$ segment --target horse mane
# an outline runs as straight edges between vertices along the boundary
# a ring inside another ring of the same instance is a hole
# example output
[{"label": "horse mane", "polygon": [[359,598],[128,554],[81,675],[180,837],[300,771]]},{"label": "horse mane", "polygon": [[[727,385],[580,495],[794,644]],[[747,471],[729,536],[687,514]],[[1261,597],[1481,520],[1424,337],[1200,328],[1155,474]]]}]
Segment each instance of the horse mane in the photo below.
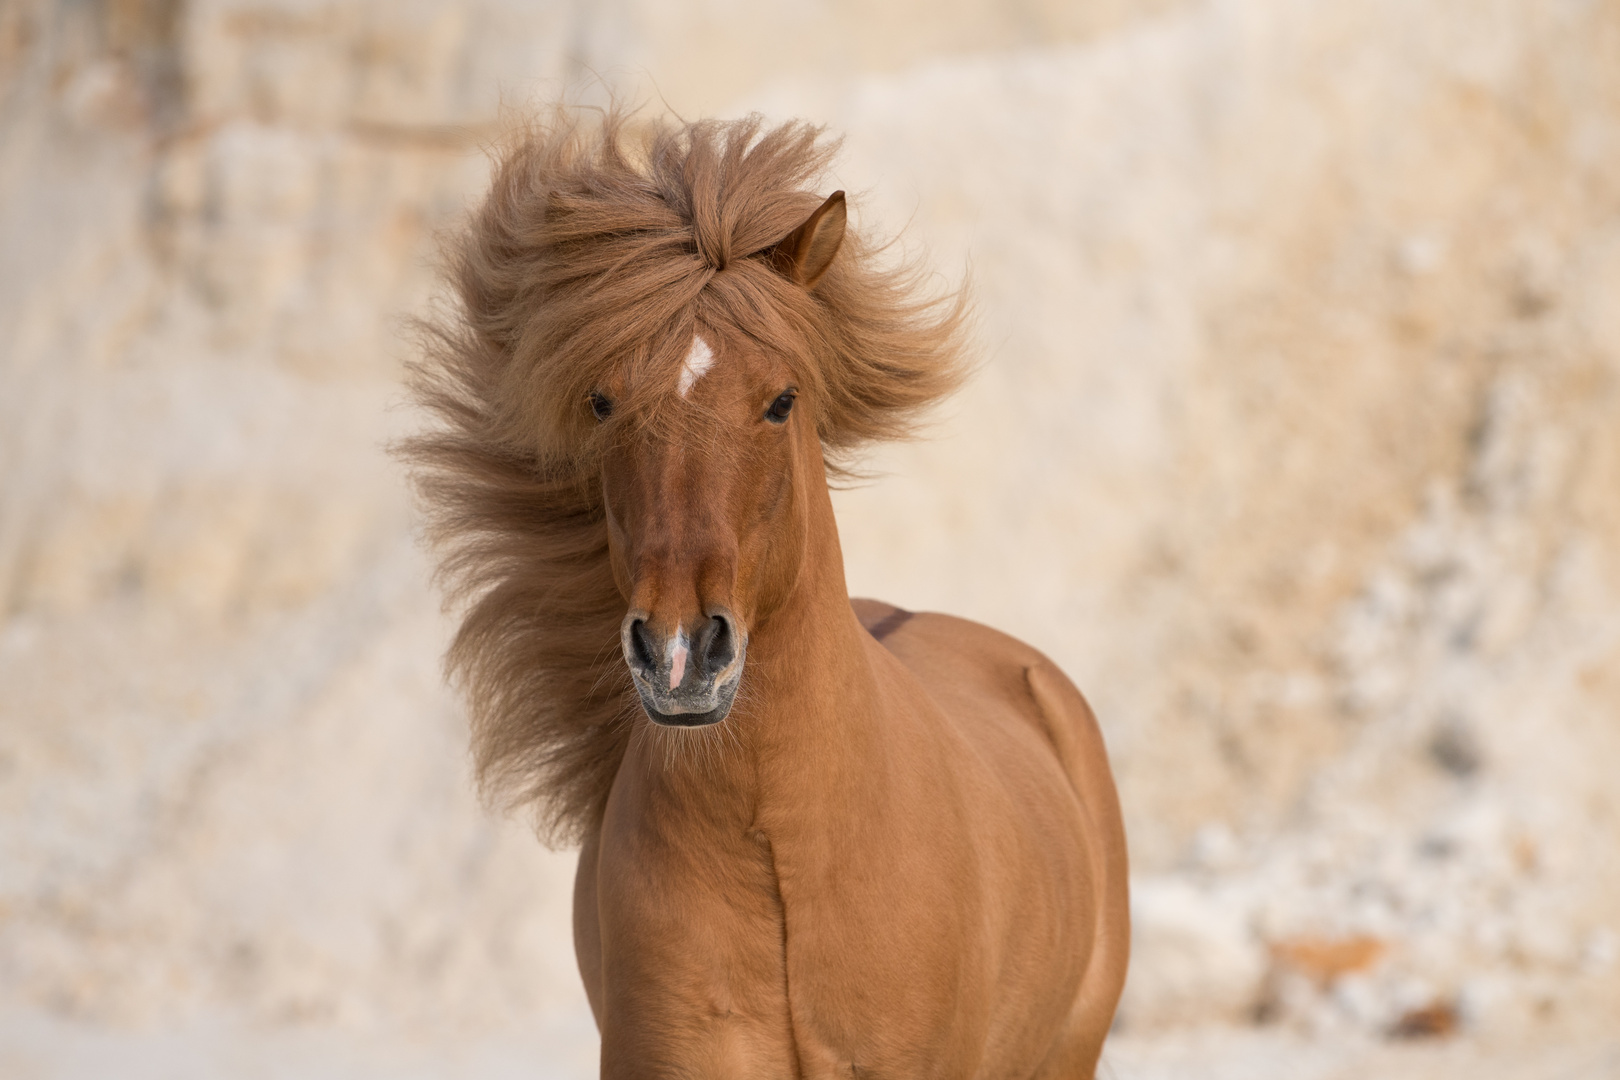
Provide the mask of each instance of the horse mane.
[{"label": "horse mane", "polygon": [[628,372],[634,400],[614,403],[650,422],[670,395],[696,324],[726,325],[789,360],[803,389],[820,404],[815,418],[831,474],[848,475],[852,455],[870,441],[907,435],[921,410],[955,388],[962,376],[963,295],[923,296],[918,273],[849,231],[836,259],[811,291],[772,270],[767,253],[821,203],[813,190],[837,147],[800,121],[767,128],[757,115],[736,122],[643,122],[613,111],[596,116],[559,111],[548,121],[527,126],[497,151],[491,192],[466,229],[447,243],[448,310],[422,324],[426,355],[411,367],[411,392],[435,423],[403,444],[449,603],[464,609],[446,670],[467,692],[476,775],[487,798],[509,807],[527,804],[549,843],[572,843],[598,820],[640,707],[618,650],[625,601],[613,581],[597,465],[601,436],[587,399],[611,374]]}]

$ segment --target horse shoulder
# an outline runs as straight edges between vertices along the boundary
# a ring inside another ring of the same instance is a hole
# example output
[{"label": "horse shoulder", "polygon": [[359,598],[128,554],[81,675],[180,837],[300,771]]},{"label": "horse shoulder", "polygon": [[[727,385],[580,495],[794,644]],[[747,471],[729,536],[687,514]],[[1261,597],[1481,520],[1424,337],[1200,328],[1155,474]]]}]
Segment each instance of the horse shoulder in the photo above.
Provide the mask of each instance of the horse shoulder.
[{"label": "horse shoulder", "polygon": [[1104,752],[1094,717],[1082,694],[1054,663],[1034,648],[1006,634],[971,620],[933,612],[910,612],[889,603],[862,598],[851,602],[858,619],[872,636],[907,667],[934,695],[992,701],[1010,710],[1044,739],[1071,777],[1083,757]]},{"label": "horse shoulder", "polygon": [[852,600],[856,615],[871,634],[935,695],[1003,703],[1049,745],[1071,782],[1088,818],[1088,833],[1102,841],[1102,854],[1113,876],[1123,877],[1125,861],[1123,821],[1101,729],[1086,698],[1058,665],[1036,649],[1000,631],[963,618],[931,612],[913,613],[878,600]]},{"label": "horse shoulder", "polygon": [[1091,1076],[1123,983],[1129,944],[1127,864],[1123,821],[1100,727],[1085,697],[1056,664],[1036,649],[1008,635],[969,620],[936,613],[913,613],[879,601],[853,600],[856,616],[881,647],[901,662],[954,720],[956,728],[985,748],[989,741],[1006,744],[1004,735],[1015,726],[1027,730],[1050,753],[1073,794],[1080,832],[1076,850],[1082,853],[1089,896],[1080,907],[1093,920],[1084,971],[1070,1011],[1037,1076]]}]

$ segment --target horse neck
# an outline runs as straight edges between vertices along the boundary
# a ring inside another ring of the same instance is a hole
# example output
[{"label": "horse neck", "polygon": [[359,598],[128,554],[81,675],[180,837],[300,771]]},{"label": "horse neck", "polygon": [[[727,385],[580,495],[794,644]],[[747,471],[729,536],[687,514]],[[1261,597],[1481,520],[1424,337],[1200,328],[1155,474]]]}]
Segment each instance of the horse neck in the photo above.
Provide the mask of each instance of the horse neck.
[{"label": "horse neck", "polygon": [[764,754],[826,749],[825,744],[846,739],[849,727],[863,724],[874,706],[876,685],[865,647],[867,636],[851,609],[836,521],[825,479],[819,472],[811,489],[806,556],[797,585],[784,606],[765,621],[750,641],[748,657],[757,692],[746,719],[757,751]]}]

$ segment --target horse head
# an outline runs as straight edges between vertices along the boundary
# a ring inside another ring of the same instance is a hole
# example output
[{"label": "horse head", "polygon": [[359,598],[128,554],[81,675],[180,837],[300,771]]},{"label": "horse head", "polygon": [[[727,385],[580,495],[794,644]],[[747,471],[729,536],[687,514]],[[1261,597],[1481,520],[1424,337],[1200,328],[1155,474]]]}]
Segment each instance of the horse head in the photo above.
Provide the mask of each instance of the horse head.
[{"label": "horse head", "polygon": [[[783,287],[812,290],[838,251],[846,225],[843,193],[838,191],[783,240],[726,270],[716,303],[700,305],[652,351],[666,358],[654,379],[639,379],[632,368],[614,372],[588,394],[588,406],[606,436],[600,459],[601,485],[614,578],[629,607],[619,630],[623,655],[648,718],[661,725],[691,727],[720,723],[730,712],[743,674],[750,628],[776,611],[793,591],[805,560],[810,483],[824,483],[815,386],[802,362],[765,344],[781,336],[759,333],[746,319],[772,316],[768,297]],[[765,301],[759,304],[726,303],[748,295]],[[643,399],[635,412],[625,406],[637,396]]]}]

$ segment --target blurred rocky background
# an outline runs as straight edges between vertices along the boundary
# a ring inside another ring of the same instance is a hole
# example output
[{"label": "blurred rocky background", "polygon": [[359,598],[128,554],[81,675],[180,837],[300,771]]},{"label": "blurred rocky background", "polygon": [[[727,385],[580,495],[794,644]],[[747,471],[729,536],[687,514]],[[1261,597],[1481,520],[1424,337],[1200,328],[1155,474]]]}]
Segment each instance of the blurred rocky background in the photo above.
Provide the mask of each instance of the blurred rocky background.
[{"label": "blurred rocky background", "polygon": [[856,193],[857,222],[933,259],[944,286],[972,278],[984,366],[925,441],[875,454],[880,480],[837,497],[854,591],[976,617],[1028,639],[1058,659],[1093,699],[1109,736],[1133,842],[1137,956],[1106,1074],[1116,1077],[1620,1077],[1620,4],[1613,0],[825,0],[816,4],[727,0],[0,0],[0,1076],[594,1076],[595,1033],[575,976],[567,918],[572,860],[480,810],[470,790],[461,715],[438,670],[447,633],[388,441],[414,424],[399,387],[409,318],[431,302],[436,232],[455,227],[487,182],[485,147],[529,103],[621,96],[685,115],[810,117],[848,135],[835,183]]}]

